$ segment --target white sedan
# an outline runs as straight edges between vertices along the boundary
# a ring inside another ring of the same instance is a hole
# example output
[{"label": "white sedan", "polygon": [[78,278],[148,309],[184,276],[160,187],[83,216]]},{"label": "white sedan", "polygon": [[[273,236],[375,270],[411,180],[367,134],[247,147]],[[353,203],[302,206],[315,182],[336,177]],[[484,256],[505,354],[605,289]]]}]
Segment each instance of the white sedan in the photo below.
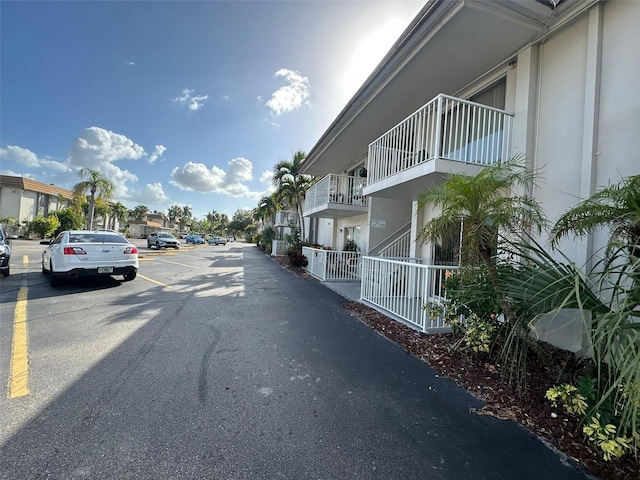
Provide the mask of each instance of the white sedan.
[{"label": "white sedan", "polygon": [[42,273],[49,275],[51,286],[57,286],[62,278],[76,278],[89,275],[123,275],[125,281],[131,281],[136,277],[139,264],[138,257],[138,249],[119,233],[102,230],[91,231],[85,230],[62,231],[55,239],[48,243],[48,245],[42,254]]}]

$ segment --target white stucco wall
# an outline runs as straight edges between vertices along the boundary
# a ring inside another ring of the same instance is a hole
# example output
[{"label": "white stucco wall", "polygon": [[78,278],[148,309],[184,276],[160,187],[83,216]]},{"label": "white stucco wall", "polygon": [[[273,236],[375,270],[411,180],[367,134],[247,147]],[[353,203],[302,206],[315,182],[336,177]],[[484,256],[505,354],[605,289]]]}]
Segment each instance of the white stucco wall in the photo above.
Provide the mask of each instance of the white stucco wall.
[{"label": "white stucco wall", "polygon": [[[607,184],[619,182],[622,177],[640,173],[640,154],[635,144],[640,127],[640,95],[636,92],[640,79],[640,63],[634,60],[640,43],[640,33],[637,28],[637,20],[640,16],[640,2],[609,2],[591,10],[590,14],[545,40],[539,51],[538,105],[535,120],[536,133],[533,152],[529,152],[538,167],[542,167],[542,178],[536,196],[552,222],[569,208]],[[570,258],[581,265],[601,249],[606,239],[606,232],[595,232],[592,242],[570,238],[562,242],[558,247]]]},{"label": "white stucco wall", "polygon": [[[547,40],[542,46],[539,53],[540,67],[540,77],[537,85],[539,92],[537,115],[537,134],[534,147],[535,151],[527,155],[533,158],[535,167],[540,168],[542,174],[536,194],[537,199],[553,223],[580,195],[585,85],[587,19],[582,19],[570,28],[562,31]],[[572,242],[565,242],[560,246],[571,259],[577,257],[577,245]]]},{"label": "white stucco wall", "polygon": [[[4,187],[0,189],[0,217],[13,217],[19,220],[20,197],[23,190],[20,190]],[[13,193],[14,189],[18,193]]]},{"label": "white stucco wall", "polygon": [[318,221],[317,236],[317,240],[318,244],[325,246],[329,246],[335,249],[334,238],[334,230],[335,222],[333,219],[321,218]]},{"label": "white stucco wall", "polygon": [[[369,239],[368,248],[374,248],[393,234],[396,236],[404,232],[399,232],[402,227],[411,221],[412,205],[410,201],[382,198],[370,197]],[[408,226],[406,230],[411,229]]]},{"label": "white stucco wall", "polygon": [[19,218],[21,222],[27,220],[29,221],[33,220],[36,215],[36,207],[37,193],[35,192],[25,190],[21,192],[20,206],[19,211],[20,211]]}]

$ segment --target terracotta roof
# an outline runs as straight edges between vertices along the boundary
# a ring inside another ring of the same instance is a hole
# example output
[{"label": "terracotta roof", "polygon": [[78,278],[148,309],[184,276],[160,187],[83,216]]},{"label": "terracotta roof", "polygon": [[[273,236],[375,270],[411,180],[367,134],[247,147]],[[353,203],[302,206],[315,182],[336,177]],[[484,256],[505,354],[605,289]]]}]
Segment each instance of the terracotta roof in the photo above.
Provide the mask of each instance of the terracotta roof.
[{"label": "terracotta roof", "polygon": [[74,197],[71,191],[52,185],[39,182],[23,177],[19,177],[0,175],[0,187],[12,188],[16,188],[52,195],[60,195],[66,199],[70,200]]}]

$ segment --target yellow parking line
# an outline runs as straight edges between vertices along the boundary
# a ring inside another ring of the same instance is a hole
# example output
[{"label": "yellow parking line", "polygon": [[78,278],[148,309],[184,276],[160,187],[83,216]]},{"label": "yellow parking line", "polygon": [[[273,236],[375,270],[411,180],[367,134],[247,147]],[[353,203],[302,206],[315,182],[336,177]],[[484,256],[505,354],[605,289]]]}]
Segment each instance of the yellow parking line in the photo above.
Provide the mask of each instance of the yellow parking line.
[{"label": "yellow parking line", "polygon": [[23,258],[22,263],[24,264],[28,264],[29,262],[29,260],[28,255],[23,255]]},{"label": "yellow parking line", "polygon": [[28,287],[21,287],[18,291],[14,315],[12,349],[8,390],[8,398],[15,398],[25,396],[29,394],[28,380],[29,374],[28,347],[27,316],[27,299]]},{"label": "yellow parking line", "polygon": [[137,277],[141,278],[157,285],[165,287],[169,287],[169,285],[162,283],[147,277],[139,274],[137,274]]},{"label": "yellow parking line", "polygon": [[197,269],[201,267],[186,264],[175,262],[164,260],[158,259],[158,261],[166,263],[169,263],[177,265],[184,266]]}]

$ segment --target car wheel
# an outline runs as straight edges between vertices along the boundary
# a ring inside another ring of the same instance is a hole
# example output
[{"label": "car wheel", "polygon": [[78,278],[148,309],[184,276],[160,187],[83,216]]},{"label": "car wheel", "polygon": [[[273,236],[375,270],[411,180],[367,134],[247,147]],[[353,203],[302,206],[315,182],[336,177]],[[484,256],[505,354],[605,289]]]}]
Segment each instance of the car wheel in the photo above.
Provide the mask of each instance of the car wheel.
[{"label": "car wheel", "polygon": [[126,273],[123,275],[124,279],[124,281],[131,281],[135,279],[137,274],[136,270],[132,272]]},{"label": "car wheel", "polygon": [[4,277],[8,277],[10,274],[10,267],[8,266],[3,272],[2,274]]},{"label": "car wheel", "polygon": [[147,242],[147,248],[150,249],[152,248],[152,246],[150,242]]},{"label": "car wheel", "polygon": [[58,275],[53,272],[52,264],[50,264],[49,275],[50,287],[55,287],[59,285],[60,283],[60,279]]}]

